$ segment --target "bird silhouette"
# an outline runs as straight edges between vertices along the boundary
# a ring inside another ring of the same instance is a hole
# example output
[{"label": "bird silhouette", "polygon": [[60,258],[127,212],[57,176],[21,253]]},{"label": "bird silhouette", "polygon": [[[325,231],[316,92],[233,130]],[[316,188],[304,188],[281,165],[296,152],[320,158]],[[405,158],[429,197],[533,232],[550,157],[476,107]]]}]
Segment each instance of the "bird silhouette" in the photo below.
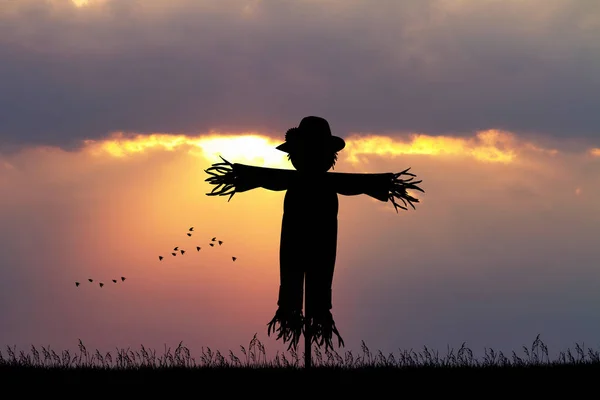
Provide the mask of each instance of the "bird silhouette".
[{"label": "bird silhouette", "polygon": [[213,243],[209,243],[210,246],[213,247],[214,247],[214,244]]},{"label": "bird silhouette", "polygon": [[170,253],[174,256],[176,256],[176,253],[172,252],[174,253]]},{"label": "bird silhouette", "polygon": [[163,256],[159,256],[159,260],[160,262],[163,258]]},{"label": "bird silhouette", "polygon": [[223,241],[219,241],[221,240],[218,241],[219,245],[222,245]]},{"label": "bird silhouette", "polygon": [[237,258],[238,257],[234,257],[233,255],[232,260],[235,262]]},{"label": "bird silhouette", "polygon": [[190,227],[189,230],[190,232],[193,231],[194,227]]},{"label": "bird silhouette", "polygon": [[90,283],[93,282],[93,279],[88,279],[88,280]]},{"label": "bird silhouette", "polygon": [[112,280],[113,283],[117,283],[117,280],[115,279]]},{"label": "bird silhouette", "polygon": [[77,288],[79,285],[81,284],[79,282],[75,282]]},{"label": "bird silhouette", "polygon": [[187,233],[187,236],[190,237],[193,235],[191,233]]},{"label": "bird silhouette", "polygon": [[125,281],[126,278],[125,277],[121,277],[121,280],[124,281]]},{"label": "bird silhouette", "polygon": [[216,237],[214,237],[213,236],[212,241],[215,241],[216,239]]},{"label": "bird silhouette", "polygon": [[101,288],[105,285],[103,283],[99,283],[99,285]]},{"label": "bird silhouette", "polygon": [[180,251],[182,255],[186,252],[184,250],[180,250]]},{"label": "bird silhouette", "polygon": [[200,251],[202,249],[200,248],[202,247],[198,246],[196,247],[197,251]]},{"label": "bird silhouette", "polygon": [[180,248],[178,246],[173,249],[175,251],[176,251]]}]

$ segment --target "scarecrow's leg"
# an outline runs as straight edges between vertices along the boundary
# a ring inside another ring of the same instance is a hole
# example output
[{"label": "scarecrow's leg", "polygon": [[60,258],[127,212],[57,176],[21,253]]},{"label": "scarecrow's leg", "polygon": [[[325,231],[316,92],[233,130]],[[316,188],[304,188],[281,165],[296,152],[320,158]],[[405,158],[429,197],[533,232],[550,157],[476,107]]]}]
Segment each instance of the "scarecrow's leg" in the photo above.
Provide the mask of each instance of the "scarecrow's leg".
[{"label": "scarecrow's leg", "polygon": [[304,276],[305,280],[305,289],[306,294],[305,299],[304,334],[305,342],[304,348],[305,354],[305,368],[309,370],[312,366],[312,324],[312,309],[311,305],[308,300],[310,296],[310,283],[308,269],[307,269]]},{"label": "scarecrow's leg", "polygon": [[297,345],[303,330],[303,324],[302,309],[303,305],[304,273],[303,268],[304,264],[302,255],[306,253],[300,236],[301,232],[294,231],[290,229],[286,229],[286,224],[283,224],[282,231],[280,249],[280,284],[278,300],[278,309],[274,317],[269,323],[268,333],[278,331],[277,339],[282,338],[284,343],[290,342],[289,347],[295,349]]},{"label": "scarecrow's leg", "polygon": [[306,291],[306,309],[310,311],[310,323],[312,340],[319,346],[325,345],[326,349],[333,349],[332,339],[333,333],[337,336],[339,345],[343,347],[343,341],[335,325],[331,311],[332,307],[332,288],[334,271],[336,258],[337,236],[337,221],[326,224],[321,232],[322,238],[318,247],[319,258],[310,264],[307,272]]}]

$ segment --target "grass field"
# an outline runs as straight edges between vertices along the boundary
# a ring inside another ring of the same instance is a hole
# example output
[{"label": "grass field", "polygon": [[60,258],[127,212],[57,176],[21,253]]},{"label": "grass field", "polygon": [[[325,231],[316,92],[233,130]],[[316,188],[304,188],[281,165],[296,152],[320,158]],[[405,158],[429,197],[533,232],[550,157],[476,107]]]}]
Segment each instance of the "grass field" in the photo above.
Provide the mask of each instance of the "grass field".
[{"label": "grass field", "polygon": [[226,355],[205,347],[197,360],[181,342],[176,349],[166,348],[162,354],[142,346],[137,350],[123,349],[103,354],[98,351],[89,351],[80,340],[76,355],[66,351],[57,352],[45,347],[37,348],[33,346],[27,351],[9,347],[0,352],[0,378],[5,383],[47,385],[52,388],[62,385],[69,387],[80,384],[96,387],[117,384],[146,390],[164,385],[171,387],[195,386],[201,388],[223,382],[230,382],[224,389],[230,394],[237,391],[248,394],[254,390],[281,393],[282,389],[298,395],[301,381],[312,387],[326,387],[339,394],[345,390],[355,394],[368,388],[370,393],[387,388],[403,391],[410,390],[410,383],[434,391],[446,385],[458,385],[457,391],[462,384],[486,385],[488,391],[518,387],[520,391],[528,387],[536,394],[557,390],[561,387],[575,385],[569,389],[572,396],[578,384],[583,388],[595,382],[595,378],[600,376],[600,352],[576,344],[575,348],[562,351],[554,361],[548,355],[548,349],[538,336],[529,347],[523,346],[520,352],[513,351],[509,356],[487,348],[482,359],[475,358],[472,351],[464,345],[457,350],[450,349],[443,355],[425,347],[420,352],[409,350],[386,355],[381,352],[372,352],[363,342],[361,354],[326,352],[314,349],[313,361],[314,367],[310,372],[303,369],[303,355],[292,351],[267,359],[265,348],[255,335],[247,347],[241,346],[237,355],[231,350]]}]

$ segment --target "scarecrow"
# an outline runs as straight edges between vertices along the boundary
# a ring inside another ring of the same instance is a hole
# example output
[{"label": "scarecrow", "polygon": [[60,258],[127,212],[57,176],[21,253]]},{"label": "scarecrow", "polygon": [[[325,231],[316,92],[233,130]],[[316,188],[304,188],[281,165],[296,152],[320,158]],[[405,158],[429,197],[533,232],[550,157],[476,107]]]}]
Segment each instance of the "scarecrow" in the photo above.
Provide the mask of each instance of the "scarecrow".
[{"label": "scarecrow", "polygon": [[[295,170],[289,170],[258,167],[229,162],[221,157],[223,163],[216,163],[206,170],[210,177],[205,180],[216,186],[207,196],[229,195],[229,202],[235,193],[261,188],[274,191],[285,191],[280,246],[280,282],[276,314],[268,324],[268,335],[277,332],[277,340],[281,339],[295,349],[303,333],[310,347],[311,340],[319,346],[325,345],[326,349],[333,349],[332,338],[336,334],[339,347],[344,346],[343,340],[335,324],[332,314],[332,287],[337,246],[338,214],[338,194],[349,196],[365,194],[383,202],[391,201],[398,213],[398,207],[407,211],[407,206],[420,201],[408,194],[407,189],[424,191],[416,185],[422,181],[413,181],[415,175],[408,172],[410,168],[398,173],[375,173],[369,174],[328,172],[336,163],[338,152],[345,148],[345,140],[332,134],[328,122],[320,117],[310,116],[302,119],[298,127],[290,128],[285,135],[285,142],[276,148],[286,153]],[[397,198],[402,201],[403,205],[396,203]]]}]

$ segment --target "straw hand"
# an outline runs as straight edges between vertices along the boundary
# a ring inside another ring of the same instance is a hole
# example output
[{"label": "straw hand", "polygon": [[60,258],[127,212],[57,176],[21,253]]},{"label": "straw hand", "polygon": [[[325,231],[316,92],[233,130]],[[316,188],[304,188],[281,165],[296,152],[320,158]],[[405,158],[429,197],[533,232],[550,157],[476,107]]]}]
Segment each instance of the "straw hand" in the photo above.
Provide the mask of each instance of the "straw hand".
[{"label": "straw hand", "polygon": [[[393,174],[393,178],[391,182],[391,186],[389,195],[389,199],[394,206],[397,213],[399,208],[406,210],[408,205],[415,209],[414,203],[418,203],[420,200],[410,195],[406,190],[417,190],[425,193],[418,185],[423,180],[413,181],[413,180],[416,175],[408,172],[411,169],[409,168],[401,172]],[[396,199],[399,199],[404,205],[397,204]],[[409,176],[410,178],[404,180],[401,176]]]},{"label": "straw hand", "polygon": [[204,180],[215,186],[210,193],[205,194],[209,196],[222,196],[229,195],[228,203],[235,193],[235,186],[236,176],[232,164],[219,155],[219,157],[224,161],[221,163],[215,163],[209,168],[204,171],[212,176]]}]

